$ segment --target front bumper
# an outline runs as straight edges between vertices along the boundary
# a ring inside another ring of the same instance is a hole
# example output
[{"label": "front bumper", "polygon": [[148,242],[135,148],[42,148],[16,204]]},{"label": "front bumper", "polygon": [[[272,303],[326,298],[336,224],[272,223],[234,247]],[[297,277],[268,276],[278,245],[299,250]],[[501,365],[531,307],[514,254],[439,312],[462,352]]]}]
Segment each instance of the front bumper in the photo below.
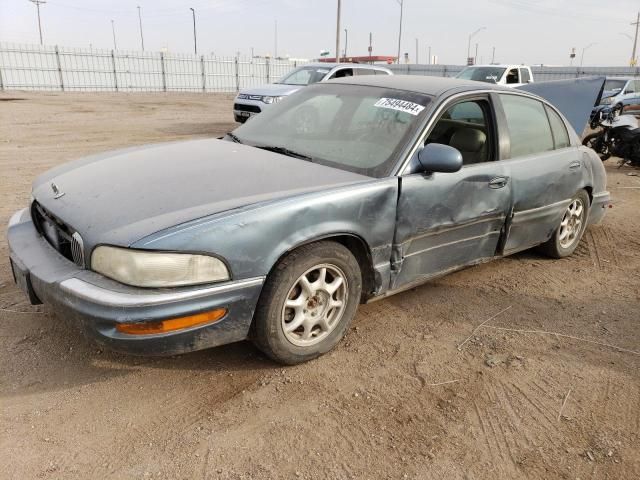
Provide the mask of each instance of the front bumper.
[{"label": "front bumper", "polygon": [[[83,270],[61,255],[38,234],[27,209],[12,217],[7,234],[11,264],[15,280],[27,294],[32,302],[50,304],[58,314],[78,321],[88,335],[100,343],[114,350],[137,355],[173,355],[207,348],[243,340],[247,337],[264,278],[259,277],[206,286],[170,289],[145,289],[125,286],[89,270]],[[181,317],[209,311],[218,308],[227,308],[227,315],[217,322],[161,334],[137,335],[124,334],[116,330],[117,323],[149,322]]]},{"label": "front bumper", "polygon": [[260,100],[240,99],[236,98],[234,101],[234,108],[233,110],[235,122],[243,123],[250,118],[268,109],[272,104],[266,104]]}]

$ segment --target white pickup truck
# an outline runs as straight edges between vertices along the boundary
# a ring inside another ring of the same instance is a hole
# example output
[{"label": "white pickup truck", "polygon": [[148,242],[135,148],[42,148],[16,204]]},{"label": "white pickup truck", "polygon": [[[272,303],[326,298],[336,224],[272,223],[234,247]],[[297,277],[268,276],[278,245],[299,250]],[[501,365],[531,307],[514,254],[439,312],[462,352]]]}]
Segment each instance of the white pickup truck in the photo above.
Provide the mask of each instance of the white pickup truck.
[{"label": "white pickup truck", "polygon": [[511,87],[517,87],[534,81],[530,67],[522,65],[475,65],[464,68],[455,78],[478,81],[508,86]]}]

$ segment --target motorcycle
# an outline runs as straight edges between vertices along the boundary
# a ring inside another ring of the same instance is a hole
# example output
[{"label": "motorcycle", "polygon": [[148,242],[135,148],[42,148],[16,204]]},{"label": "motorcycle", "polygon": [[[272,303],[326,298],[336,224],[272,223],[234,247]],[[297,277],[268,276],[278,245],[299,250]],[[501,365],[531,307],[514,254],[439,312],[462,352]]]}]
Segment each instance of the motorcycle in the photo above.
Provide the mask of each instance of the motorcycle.
[{"label": "motorcycle", "polygon": [[612,156],[620,158],[619,168],[626,164],[640,168],[640,130],[638,120],[632,115],[622,115],[619,109],[612,109],[608,111],[601,111],[592,120],[590,126],[592,130],[601,129],[585,137],[583,141],[584,145],[594,150],[603,162]]}]

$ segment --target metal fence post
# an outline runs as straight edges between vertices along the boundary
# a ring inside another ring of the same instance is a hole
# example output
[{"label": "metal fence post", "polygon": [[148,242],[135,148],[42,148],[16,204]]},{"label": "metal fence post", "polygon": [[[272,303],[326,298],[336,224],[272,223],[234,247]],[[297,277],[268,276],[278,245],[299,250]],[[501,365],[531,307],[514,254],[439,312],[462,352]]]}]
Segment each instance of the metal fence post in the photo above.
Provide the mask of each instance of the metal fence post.
[{"label": "metal fence post", "polygon": [[447,75],[447,67],[445,64],[443,70],[443,75],[441,76],[446,77]]},{"label": "metal fence post", "polygon": [[167,90],[166,80],[165,63],[164,52],[160,52],[161,67],[162,83],[162,87],[164,92],[168,91]]},{"label": "metal fence post", "polygon": [[205,66],[204,55],[201,55],[200,60],[201,65],[202,85],[202,90],[204,94],[206,91],[206,77]]},{"label": "metal fence post", "polygon": [[60,87],[63,92],[65,90],[64,85],[63,75],[61,63],[60,58],[59,49],[57,45],[55,47],[55,53],[57,65],[57,70],[58,68]]},{"label": "metal fence post", "polygon": [[240,91],[239,90],[239,59],[236,55],[234,65],[235,63],[235,74],[236,92]]},{"label": "metal fence post", "polygon": [[270,83],[270,60],[268,57],[265,59],[266,75],[266,83]]},{"label": "metal fence post", "polygon": [[5,89],[3,78],[2,71],[1,67],[0,70],[0,91],[4,91]]},{"label": "metal fence post", "polygon": [[115,59],[115,55],[114,50],[111,50],[111,56],[113,72],[114,80],[114,84],[115,90],[117,93],[118,89],[117,72]]}]

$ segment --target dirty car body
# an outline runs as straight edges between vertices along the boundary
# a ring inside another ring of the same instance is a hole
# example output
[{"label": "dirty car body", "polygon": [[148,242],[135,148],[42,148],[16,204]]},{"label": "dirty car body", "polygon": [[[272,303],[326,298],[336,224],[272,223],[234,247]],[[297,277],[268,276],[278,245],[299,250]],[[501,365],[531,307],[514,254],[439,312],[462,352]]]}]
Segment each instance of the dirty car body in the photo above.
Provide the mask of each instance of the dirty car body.
[{"label": "dirty car body", "polygon": [[[242,340],[249,337],[256,310],[265,299],[263,287],[284,257],[315,242],[333,241],[347,248],[360,265],[363,303],[415,286],[437,276],[542,244],[550,240],[576,192],[588,192],[588,223],[600,222],[609,201],[602,161],[584,146],[562,113],[540,97],[511,89],[452,79],[387,76],[372,76],[331,81],[305,88],[221,140],[210,139],[139,147],[94,156],[55,168],[34,181],[32,205],[12,217],[7,234],[14,277],[33,303],[49,303],[62,314],[77,319],[92,337],[114,349],[135,354],[170,355]],[[163,256],[181,254],[201,257],[224,273],[218,281],[161,286],[140,286],[119,276],[130,267],[116,256],[106,262],[96,252],[106,246],[117,252]],[[463,167],[451,172],[425,170],[421,155],[432,143],[459,151]],[[168,331],[128,333],[122,326],[153,324],[212,312],[223,311],[222,318]],[[300,108],[314,121],[311,125],[295,123]]]}]

